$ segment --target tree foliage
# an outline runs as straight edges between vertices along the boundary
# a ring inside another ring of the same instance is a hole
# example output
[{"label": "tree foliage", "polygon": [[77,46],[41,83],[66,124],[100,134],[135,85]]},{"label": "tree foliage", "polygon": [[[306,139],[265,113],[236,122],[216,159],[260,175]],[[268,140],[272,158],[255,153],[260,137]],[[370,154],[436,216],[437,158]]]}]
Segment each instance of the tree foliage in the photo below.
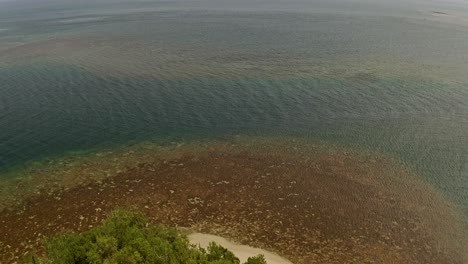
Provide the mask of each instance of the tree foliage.
[{"label": "tree foliage", "polygon": [[[34,259],[30,262],[46,264],[52,263],[57,264],[138,264],[240,264],[239,260],[232,252],[213,242],[205,249],[190,244],[188,238],[176,229],[165,227],[161,225],[150,225],[142,214],[133,211],[117,210],[101,225],[81,234],[66,232],[59,234],[47,240],[45,244],[46,248],[46,257],[39,260]],[[266,264],[264,257],[261,255],[249,258],[245,264]]]}]

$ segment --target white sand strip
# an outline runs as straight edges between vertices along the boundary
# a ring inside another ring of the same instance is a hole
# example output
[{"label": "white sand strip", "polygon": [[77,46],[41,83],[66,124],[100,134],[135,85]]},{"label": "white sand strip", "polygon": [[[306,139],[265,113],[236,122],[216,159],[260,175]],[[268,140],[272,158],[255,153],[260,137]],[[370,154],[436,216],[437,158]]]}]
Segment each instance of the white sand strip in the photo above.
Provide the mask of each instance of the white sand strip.
[{"label": "white sand strip", "polygon": [[195,233],[188,235],[188,237],[191,243],[199,246],[203,248],[207,248],[210,242],[215,242],[220,245],[226,248],[232,252],[240,259],[241,263],[247,262],[247,258],[261,254],[266,258],[267,264],[293,264],[289,260],[285,259],[274,253],[261,249],[243,245],[237,244],[227,240],[225,238],[213,235],[199,233]]}]

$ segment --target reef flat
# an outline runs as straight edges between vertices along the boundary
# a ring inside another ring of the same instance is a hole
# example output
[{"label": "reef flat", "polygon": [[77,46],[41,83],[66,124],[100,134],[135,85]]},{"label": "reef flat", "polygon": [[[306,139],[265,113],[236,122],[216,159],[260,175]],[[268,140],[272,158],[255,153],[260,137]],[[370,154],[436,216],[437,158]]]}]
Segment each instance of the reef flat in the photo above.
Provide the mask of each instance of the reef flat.
[{"label": "reef flat", "polygon": [[[235,138],[183,144],[160,148],[142,145],[112,153],[101,153],[53,166],[58,175],[61,167],[68,172],[59,178],[50,178],[50,184],[39,186],[34,195],[16,196],[17,203],[4,208],[0,216],[0,231],[3,235],[0,244],[0,260],[11,261],[33,251],[41,253],[41,239],[64,229],[83,231],[95,226],[113,209],[120,207],[131,207],[142,211],[154,222],[187,228],[197,232],[209,233],[233,238],[242,243],[275,251],[296,263],[362,263],[368,261],[382,263],[466,263],[464,223],[461,213],[438,192],[396,161],[373,153],[366,154],[332,145],[307,143],[299,140],[279,138]],[[123,166],[112,171],[113,163]],[[28,185],[33,186],[36,177],[32,177]],[[25,180],[14,184],[26,184]]]}]

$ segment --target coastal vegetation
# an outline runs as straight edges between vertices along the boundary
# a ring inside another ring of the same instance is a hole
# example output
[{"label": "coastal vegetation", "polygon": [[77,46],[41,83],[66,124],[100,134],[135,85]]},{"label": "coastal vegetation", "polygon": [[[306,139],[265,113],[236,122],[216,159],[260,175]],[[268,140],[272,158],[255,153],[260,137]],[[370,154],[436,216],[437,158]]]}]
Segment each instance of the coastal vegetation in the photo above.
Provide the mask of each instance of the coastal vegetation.
[{"label": "coastal vegetation", "polygon": [[[110,216],[102,225],[80,234],[73,233],[69,231],[54,236],[48,239],[45,244],[47,255],[43,258],[32,257],[26,262],[46,264],[52,263],[57,264],[88,263],[93,264],[132,263],[177,264],[240,264],[240,260],[232,252],[212,241],[207,249],[190,244],[187,236],[176,229],[163,226],[150,224],[142,214],[134,211],[116,210]],[[266,264],[265,258],[261,255],[249,258],[245,264]]]}]

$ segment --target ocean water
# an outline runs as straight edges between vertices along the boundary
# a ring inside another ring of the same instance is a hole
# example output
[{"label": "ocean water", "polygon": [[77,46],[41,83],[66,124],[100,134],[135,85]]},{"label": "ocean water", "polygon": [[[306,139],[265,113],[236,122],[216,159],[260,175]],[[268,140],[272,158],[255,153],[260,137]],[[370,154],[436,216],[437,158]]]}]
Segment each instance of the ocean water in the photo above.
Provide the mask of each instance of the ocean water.
[{"label": "ocean water", "polygon": [[240,135],[297,137],[343,145],[358,149],[380,152],[398,159],[416,171],[468,213],[468,74],[468,21],[465,15],[468,8],[463,2],[391,2],[291,1],[293,2],[265,1],[177,1],[173,2],[79,1],[12,1],[0,2],[0,170],[5,176],[35,160],[64,155],[69,152],[112,147],[117,144],[130,144],[155,138],[167,142],[197,138],[207,139]]}]

